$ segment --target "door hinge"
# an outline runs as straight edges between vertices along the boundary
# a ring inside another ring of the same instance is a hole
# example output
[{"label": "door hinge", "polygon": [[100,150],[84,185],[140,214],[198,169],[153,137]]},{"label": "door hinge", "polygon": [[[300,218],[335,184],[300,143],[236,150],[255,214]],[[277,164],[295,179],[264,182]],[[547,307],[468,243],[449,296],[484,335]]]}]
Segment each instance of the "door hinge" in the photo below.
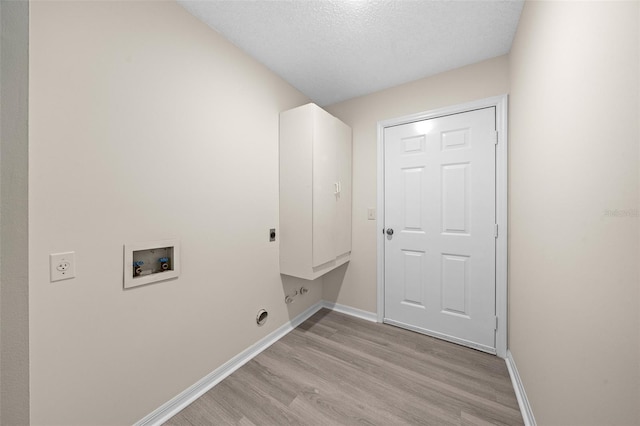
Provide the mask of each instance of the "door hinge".
[{"label": "door hinge", "polygon": [[497,145],[499,141],[499,135],[498,131],[494,131],[494,144]]},{"label": "door hinge", "polygon": [[494,237],[494,238],[498,238],[499,232],[499,228],[498,224],[495,224]]},{"label": "door hinge", "polygon": [[498,326],[498,318],[496,315],[495,320],[495,325],[494,330],[496,330],[497,332]]}]

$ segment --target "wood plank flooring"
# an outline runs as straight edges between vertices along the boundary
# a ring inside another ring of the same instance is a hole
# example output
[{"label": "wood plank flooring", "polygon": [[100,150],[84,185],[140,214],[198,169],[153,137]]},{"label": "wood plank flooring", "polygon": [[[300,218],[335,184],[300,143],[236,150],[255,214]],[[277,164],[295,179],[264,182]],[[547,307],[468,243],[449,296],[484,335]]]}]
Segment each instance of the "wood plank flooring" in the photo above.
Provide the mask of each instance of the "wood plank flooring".
[{"label": "wood plank flooring", "polygon": [[385,425],[523,425],[522,419],[504,360],[497,357],[392,326],[368,322],[339,313],[323,309],[216,386],[167,422],[168,426],[236,425],[347,425],[356,424]]}]

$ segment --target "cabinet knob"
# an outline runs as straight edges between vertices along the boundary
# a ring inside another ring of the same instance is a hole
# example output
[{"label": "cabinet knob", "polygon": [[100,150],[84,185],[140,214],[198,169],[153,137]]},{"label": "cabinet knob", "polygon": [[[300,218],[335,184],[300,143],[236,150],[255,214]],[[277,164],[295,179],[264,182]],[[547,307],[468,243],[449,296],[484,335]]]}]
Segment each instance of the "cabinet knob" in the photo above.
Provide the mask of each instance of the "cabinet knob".
[{"label": "cabinet knob", "polygon": [[386,234],[390,236],[392,236],[394,232],[392,228],[388,228],[386,231]]}]

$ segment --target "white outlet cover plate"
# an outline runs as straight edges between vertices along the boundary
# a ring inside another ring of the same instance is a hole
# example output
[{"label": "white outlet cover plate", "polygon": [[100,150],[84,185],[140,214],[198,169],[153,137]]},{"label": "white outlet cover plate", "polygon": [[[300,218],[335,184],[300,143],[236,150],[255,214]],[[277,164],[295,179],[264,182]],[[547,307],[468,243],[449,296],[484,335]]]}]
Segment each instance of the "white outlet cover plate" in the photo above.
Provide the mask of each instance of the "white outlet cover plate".
[{"label": "white outlet cover plate", "polygon": [[368,208],[367,210],[368,220],[374,220],[376,219],[376,215],[375,208]]},{"label": "white outlet cover plate", "polygon": [[58,253],[50,254],[50,278],[51,282],[54,282],[68,279],[75,278],[75,252],[65,252],[63,253]]}]

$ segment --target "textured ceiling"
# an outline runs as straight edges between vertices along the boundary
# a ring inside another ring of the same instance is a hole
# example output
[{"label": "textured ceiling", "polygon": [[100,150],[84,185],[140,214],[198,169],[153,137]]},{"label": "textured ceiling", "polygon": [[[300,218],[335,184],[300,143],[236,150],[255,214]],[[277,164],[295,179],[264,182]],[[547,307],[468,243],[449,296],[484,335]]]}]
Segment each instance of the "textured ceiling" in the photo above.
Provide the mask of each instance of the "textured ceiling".
[{"label": "textured ceiling", "polygon": [[508,53],[510,49],[524,1],[453,1],[415,0],[356,1],[342,0],[195,0],[177,0],[183,7],[322,106],[338,102]]}]

